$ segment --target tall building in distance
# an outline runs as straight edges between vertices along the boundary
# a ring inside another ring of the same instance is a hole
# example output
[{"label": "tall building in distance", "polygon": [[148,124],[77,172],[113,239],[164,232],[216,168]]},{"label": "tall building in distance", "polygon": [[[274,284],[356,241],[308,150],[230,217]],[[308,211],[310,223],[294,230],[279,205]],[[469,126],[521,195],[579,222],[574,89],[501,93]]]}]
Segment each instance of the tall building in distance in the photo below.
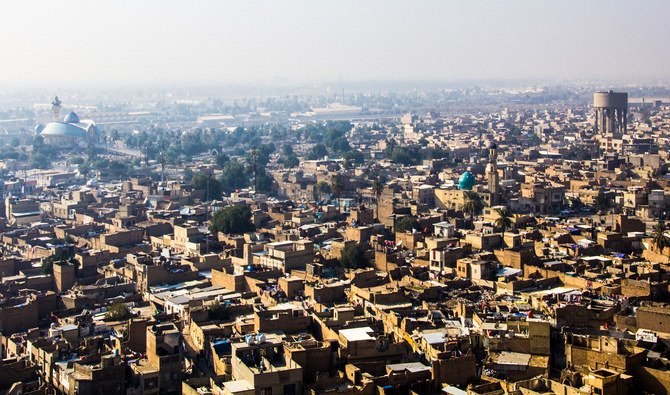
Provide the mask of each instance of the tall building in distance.
[{"label": "tall building in distance", "polygon": [[59,99],[58,96],[55,96],[51,103],[52,105],[53,121],[57,123],[60,119],[60,111],[62,107],[62,103]]},{"label": "tall building in distance", "polygon": [[627,129],[628,93],[622,92],[614,92],[610,90],[609,92],[598,92],[594,93],[594,101],[595,117],[594,128],[599,144],[601,152],[606,153],[620,153],[623,151],[624,139]]},{"label": "tall building in distance", "polygon": [[497,160],[498,156],[497,151],[497,144],[493,142],[489,145],[489,162],[486,168],[487,182],[488,188],[491,195],[490,206],[496,205],[500,203],[499,184],[499,177],[497,165]]}]

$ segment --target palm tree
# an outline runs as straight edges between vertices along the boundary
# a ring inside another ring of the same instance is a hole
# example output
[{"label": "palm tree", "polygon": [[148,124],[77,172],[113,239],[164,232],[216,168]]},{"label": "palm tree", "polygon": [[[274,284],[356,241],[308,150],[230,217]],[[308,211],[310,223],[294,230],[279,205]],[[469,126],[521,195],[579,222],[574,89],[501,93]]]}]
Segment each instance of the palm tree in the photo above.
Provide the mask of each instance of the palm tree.
[{"label": "palm tree", "polygon": [[341,177],[335,177],[332,182],[330,188],[332,192],[333,195],[338,198],[341,196],[344,191],[346,187],[344,181]]},{"label": "palm tree", "polygon": [[462,211],[470,216],[470,219],[473,220],[475,215],[479,214],[483,207],[483,203],[481,202],[481,198],[476,192],[470,191],[466,191],[464,194],[464,202],[462,207]]},{"label": "palm tree", "polygon": [[331,187],[331,191],[334,197],[336,197],[337,201],[337,206],[339,210],[340,202],[340,198],[344,191],[345,191],[346,187],[345,181],[342,176],[337,176],[332,180]]},{"label": "palm tree", "polygon": [[327,183],[323,181],[321,181],[316,184],[315,188],[318,195],[319,200],[322,200],[324,195],[328,194],[332,191],[331,190],[330,184]]},{"label": "palm tree", "polygon": [[670,245],[670,241],[665,234],[667,227],[665,221],[660,221],[653,227],[652,238],[652,244],[657,248],[658,252],[662,254],[664,249]]},{"label": "palm tree", "polygon": [[384,185],[379,177],[373,181],[372,186],[372,190],[375,197],[376,205],[376,210],[375,214],[378,215],[379,209],[379,200],[380,196],[383,191],[384,187]]},{"label": "palm tree", "polygon": [[495,210],[498,216],[495,221],[495,226],[502,229],[502,236],[504,241],[505,231],[511,227],[512,225],[511,217],[511,213],[509,209],[505,208],[498,208]]}]

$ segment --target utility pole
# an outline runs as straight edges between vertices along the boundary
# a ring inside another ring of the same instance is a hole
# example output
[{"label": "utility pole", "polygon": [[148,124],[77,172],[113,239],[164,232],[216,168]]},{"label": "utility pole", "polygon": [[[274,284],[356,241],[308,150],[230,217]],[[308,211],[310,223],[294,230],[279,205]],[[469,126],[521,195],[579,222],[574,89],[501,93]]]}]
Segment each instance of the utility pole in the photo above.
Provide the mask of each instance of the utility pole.
[{"label": "utility pole", "polygon": [[252,147],[252,162],[253,180],[254,194],[255,196],[258,192],[257,177],[257,149],[254,145],[254,147]]},{"label": "utility pole", "polygon": [[161,174],[161,184],[163,184],[164,186],[165,178],[165,153],[164,149],[162,149],[160,154]]},{"label": "utility pole", "polygon": [[206,201],[208,201],[209,203],[210,187],[211,177],[208,173],[207,175],[206,188]]}]

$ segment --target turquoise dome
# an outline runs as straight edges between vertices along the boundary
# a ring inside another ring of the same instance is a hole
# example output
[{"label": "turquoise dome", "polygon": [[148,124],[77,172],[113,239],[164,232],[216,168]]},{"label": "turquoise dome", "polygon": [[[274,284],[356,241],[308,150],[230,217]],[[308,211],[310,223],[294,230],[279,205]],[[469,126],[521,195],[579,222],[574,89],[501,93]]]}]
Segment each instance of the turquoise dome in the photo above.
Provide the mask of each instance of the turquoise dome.
[{"label": "turquoise dome", "polygon": [[472,190],[472,189],[475,184],[475,179],[473,175],[470,171],[465,171],[460,177],[458,182],[459,184],[459,189],[462,190]]},{"label": "turquoise dome", "polygon": [[71,111],[65,117],[63,122],[66,123],[78,123],[81,121],[80,120],[79,116],[75,113]]}]

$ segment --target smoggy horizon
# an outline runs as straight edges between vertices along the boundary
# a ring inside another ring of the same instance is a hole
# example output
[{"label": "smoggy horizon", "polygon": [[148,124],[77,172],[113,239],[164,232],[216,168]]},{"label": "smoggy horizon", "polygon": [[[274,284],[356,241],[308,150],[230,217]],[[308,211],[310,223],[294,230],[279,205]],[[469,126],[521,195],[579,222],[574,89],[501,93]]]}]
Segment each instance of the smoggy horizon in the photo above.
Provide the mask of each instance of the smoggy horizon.
[{"label": "smoggy horizon", "polygon": [[326,84],[330,83],[383,82],[539,81],[544,82],[579,81],[655,82],[666,79],[665,65],[670,61],[670,52],[658,47],[670,36],[670,26],[664,20],[670,5],[662,1],[629,2],[614,0],[537,2],[528,0],[490,1],[344,1],[326,3],[294,0],[278,2],[248,1],[200,1],[194,4],[174,1],[75,1],[64,3],[41,1],[7,3],[0,17],[0,34],[4,55],[0,86],[41,88],[182,86]]}]

